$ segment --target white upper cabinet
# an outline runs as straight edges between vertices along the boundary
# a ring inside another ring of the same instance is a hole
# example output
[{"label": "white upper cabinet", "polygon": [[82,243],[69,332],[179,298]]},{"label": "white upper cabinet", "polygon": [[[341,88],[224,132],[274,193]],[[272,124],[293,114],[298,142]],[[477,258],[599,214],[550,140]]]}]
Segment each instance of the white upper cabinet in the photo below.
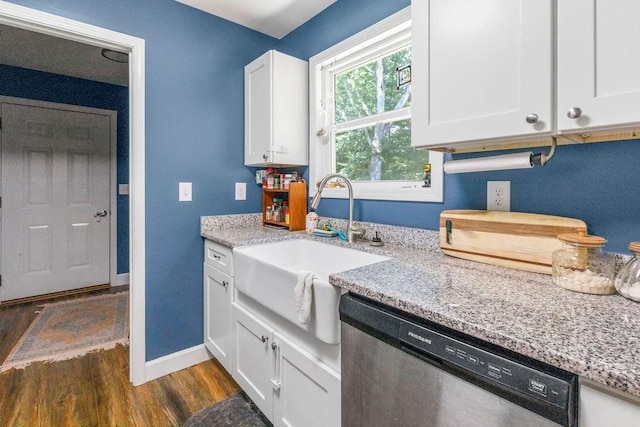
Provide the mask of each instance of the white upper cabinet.
[{"label": "white upper cabinet", "polygon": [[550,134],[554,128],[553,105],[553,9],[551,0],[413,0],[412,5],[412,145],[419,147],[466,146],[471,141],[510,139]]},{"label": "white upper cabinet", "polygon": [[245,67],[245,165],[250,166],[295,166],[308,164],[308,62],[281,53],[271,49]]},{"label": "white upper cabinet", "polygon": [[640,0],[558,0],[558,41],[558,129],[562,132],[576,132],[586,128],[621,127],[640,122]]}]

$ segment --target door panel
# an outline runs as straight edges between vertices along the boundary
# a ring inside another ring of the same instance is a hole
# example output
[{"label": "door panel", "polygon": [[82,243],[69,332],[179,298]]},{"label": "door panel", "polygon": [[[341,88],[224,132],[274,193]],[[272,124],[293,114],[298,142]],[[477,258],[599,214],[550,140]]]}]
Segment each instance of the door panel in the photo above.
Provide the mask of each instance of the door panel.
[{"label": "door panel", "polygon": [[280,334],[276,332],[273,336],[279,350],[277,380],[281,385],[274,404],[274,426],[305,427],[340,427],[341,401],[340,376],[318,360]]},{"label": "door panel", "polygon": [[[547,133],[553,128],[552,90],[553,60],[552,38],[553,32],[553,10],[551,1],[527,0],[425,0],[412,2],[412,75],[412,142],[414,146],[425,147],[490,139],[501,139]],[[529,114],[535,114],[540,119],[534,123],[526,122]]]},{"label": "door panel", "polygon": [[234,303],[232,307],[232,319],[235,349],[232,353],[234,358],[233,363],[233,378],[269,420],[273,420],[273,392],[270,380],[273,367],[273,360],[270,349],[272,337],[274,330],[241,307]]},{"label": "door panel", "polygon": [[110,211],[109,189],[110,185],[110,116],[31,106],[2,103],[3,128],[2,133],[2,265],[3,285],[0,289],[2,301],[102,284],[109,283],[109,258],[110,220],[93,217],[100,210]]},{"label": "door panel", "polygon": [[[640,51],[637,47],[640,43],[640,34],[637,30],[637,23],[640,18],[640,3],[636,0],[619,0],[614,2],[601,0],[563,0],[558,2],[558,130],[568,132],[584,129],[638,123],[640,112]],[[580,117],[568,118],[568,110],[578,107],[581,111]]]}]

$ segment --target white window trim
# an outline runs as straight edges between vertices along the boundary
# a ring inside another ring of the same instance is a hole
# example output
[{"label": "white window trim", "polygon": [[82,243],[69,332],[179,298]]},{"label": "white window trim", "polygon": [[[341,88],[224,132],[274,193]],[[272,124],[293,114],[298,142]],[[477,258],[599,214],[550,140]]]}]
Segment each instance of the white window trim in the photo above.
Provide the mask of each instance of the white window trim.
[{"label": "white window trim", "polygon": [[[410,32],[411,9],[408,7],[309,59],[310,107],[310,166],[309,170],[310,182],[310,196],[314,195],[316,191],[315,183],[319,182],[327,174],[333,172],[331,137],[325,129],[328,115],[322,105],[323,78],[327,74],[322,72],[323,65],[351,55],[355,48],[367,42],[370,46],[385,44],[382,40],[388,32],[392,31],[397,34]],[[361,199],[403,201],[443,202],[443,153],[430,151],[430,159],[432,174],[431,188],[423,188],[421,181],[405,181],[353,182],[354,198]],[[347,188],[325,188],[322,193],[323,197],[336,198],[348,198]],[[382,114],[397,114],[392,112]]]}]

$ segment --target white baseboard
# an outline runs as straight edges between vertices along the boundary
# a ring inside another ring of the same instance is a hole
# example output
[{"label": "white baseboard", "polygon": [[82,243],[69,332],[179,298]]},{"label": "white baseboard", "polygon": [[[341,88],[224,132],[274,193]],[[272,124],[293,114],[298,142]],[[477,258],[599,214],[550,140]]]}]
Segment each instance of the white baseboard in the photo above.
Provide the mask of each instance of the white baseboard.
[{"label": "white baseboard", "polygon": [[121,286],[130,284],[130,277],[129,273],[120,273],[122,274],[117,274],[116,279],[116,284],[112,286]]},{"label": "white baseboard", "polygon": [[146,362],[145,369],[145,383],[177,371],[211,359],[212,357],[203,344],[202,344]]}]

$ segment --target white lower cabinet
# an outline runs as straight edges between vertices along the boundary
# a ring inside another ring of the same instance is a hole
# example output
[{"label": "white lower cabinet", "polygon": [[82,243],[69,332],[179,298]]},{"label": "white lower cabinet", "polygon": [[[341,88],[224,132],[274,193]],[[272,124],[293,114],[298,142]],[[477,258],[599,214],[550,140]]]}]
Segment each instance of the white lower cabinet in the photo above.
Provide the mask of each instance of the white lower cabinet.
[{"label": "white lower cabinet", "polygon": [[234,356],[232,370],[232,375],[235,380],[269,420],[273,420],[273,391],[271,381],[271,373],[275,363],[270,346],[274,330],[266,324],[243,308],[234,302],[232,306],[232,325],[234,349]]},{"label": "white lower cabinet", "polygon": [[626,427],[637,427],[640,423],[640,399],[635,397],[610,388],[581,378],[580,381],[579,421],[578,425],[581,427],[601,427],[605,426]]},{"label": "white lower cabinet", "polygon": [[265,415],[275,426],[304,427],[338,427],[340,423],[340,375],[308,353],[304,349],[238,304],[232,303],[232,328],[234,332],[233,377]]},{"label": "white lower cabinet", "polygon": [[274,336],[276,351],[276,370],[273,383],[277,386],[274,401],[274,426],[311,427],[339,426],[341,421],[341,389],[340,376],[295,344],[282,335],[276,332]]},{"label": "white lower cabinet", "polygon": [[231,346],[231,338],[230,334],[231,326],[231,301],[233,282],[232,278],[205,262],[204,267],[204,342],[205,346],[216,358],[227,371],[231,371],[231,358],[230,354]]}]

